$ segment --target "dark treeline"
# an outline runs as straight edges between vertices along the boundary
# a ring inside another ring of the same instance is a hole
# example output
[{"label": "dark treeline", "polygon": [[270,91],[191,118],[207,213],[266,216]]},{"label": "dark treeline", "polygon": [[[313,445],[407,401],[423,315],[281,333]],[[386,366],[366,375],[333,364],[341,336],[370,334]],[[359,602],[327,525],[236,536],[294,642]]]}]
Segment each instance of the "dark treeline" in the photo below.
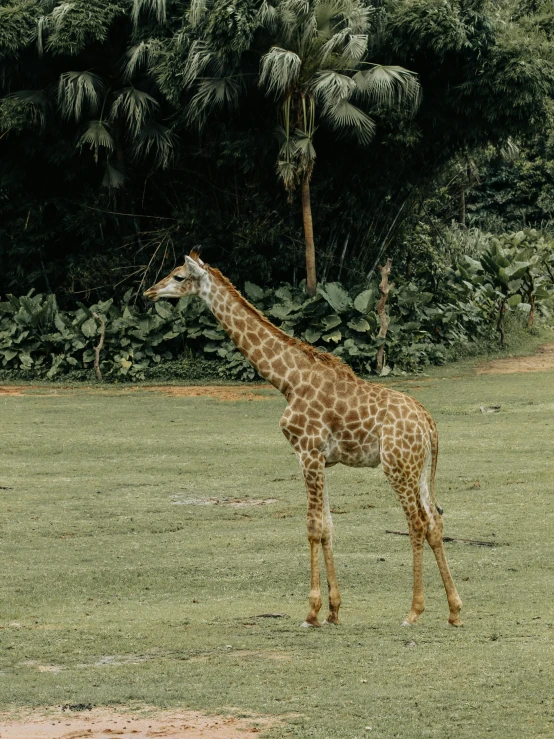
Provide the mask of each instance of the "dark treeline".
[{"label": "dark treeline", "polygon": [[220,267],[239,285],[248,280],[267,287],[284,281],[297,284],[306,277],[305,246],[306,202],[311,206],[318,281],[339,280],[348,285],[361,285],[385,254],[392,257],[397,271],[434,270],[440,255],[451,243],[443,232],[452,222],[499,231],[549,222],[554,211],[552,115],[554,91],[554,13],[550,0],[503,1],[467,0],[339,0],[335,2],[287,0],[73,0],[0,0],[0,293],[55,292],[61,304],[89,303],[142,286],[180,262],[191,247],[202,244],[204,259]]}]

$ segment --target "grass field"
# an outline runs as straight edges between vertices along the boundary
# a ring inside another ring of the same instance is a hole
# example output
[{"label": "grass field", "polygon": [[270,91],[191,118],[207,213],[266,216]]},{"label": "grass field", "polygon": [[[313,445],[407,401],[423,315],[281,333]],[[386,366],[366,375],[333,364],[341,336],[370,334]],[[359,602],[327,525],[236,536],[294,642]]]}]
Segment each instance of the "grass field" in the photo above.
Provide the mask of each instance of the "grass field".
[{"label": "grass field", "polygon": [[[211,398],[171,397],[154,391],[105,389],[31,390],[21,396],[0,396],[0,555],[0,708],[6,710],[73,703],[184,706],[211,712],[271,715],[279,720],[268,733],[273,737],[448,739],[554,737],[554,372],[476,376],[468,369],[462,374],[393,383],[420,399],[435,416],[441,439],[436,493],[445,513],[445,535],[497,542],[489,548],[457,543],[446,544],[450,565],[463,602],[464,629],[448,628],[446,598],[430,549],[425,553],[426,611],[416,629],[400,627],[411,600],[411,550],[407,538],[385,533],[387,529],[406,531],[404,516],[381,471],[333,468],[328,472],[335,525],[335,552],[343,599],[341,627],[300,629],[307,610],[309,567],[305,527],[305,495],[296,460],[277,426],[285,401],[271,391],[261,391],[262,400],[223,402]],[[501,405],[500,411],[483,415],[478,406]]]}]

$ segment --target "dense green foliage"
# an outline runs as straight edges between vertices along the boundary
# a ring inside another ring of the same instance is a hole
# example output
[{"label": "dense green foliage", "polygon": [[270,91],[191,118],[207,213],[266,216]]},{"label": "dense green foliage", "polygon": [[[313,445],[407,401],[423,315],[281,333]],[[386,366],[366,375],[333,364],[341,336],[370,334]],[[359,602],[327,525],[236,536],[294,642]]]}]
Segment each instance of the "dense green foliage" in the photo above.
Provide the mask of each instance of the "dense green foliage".
[{"label": "dense green foliage", "polygon": [[[275,169],[280,144],[273,131],[276,120],[275,101],[259,87],[260,60],[283,34],[267,20],[273,5],[255,0],[205,3],[200,0],[75,0],[65,3],[49,0],[0,0],[0,293],[55,292],[61,306],[74,309],[78,300],[93,304],[152,283],[158,271],[174,265],[194,244],[203,244],[205,257],[241,285],[248,280],[267,288],[285,281],[297,286],[305,275],[300,203],[289,204]],[[315,110],[318,162],[310,184],[320,282],[338,281],[354,288],[371,273],[385,251],[409,279],[414,225],[432,230],[431,238],[418,243],[420,262],[431,266],[429,280],[440,261],[445,224],[457,216],[460,190],[468,192],[468,215],[476,224],[493,212],[498,232],[506,230],[498,220],[506,216],[512,229],[550,219],[554,199],[548,126],[554,81],[552,15],[548,3],[529,3],[515,12],[507,1],[499,4],[481,0],[389,0],[359,6],[368,13],[367,50],[355,30],[342,28],[344,46],[363,63],[377,61],[389,69],[407,68],[416,74],[423,94],[417,112],[364,99],[346,99],[336,47],[327,65],[338,77],[327,74],[320,115]],[[373,140],[336,139],[325,115],[339,106],[359,121],[368,115],[376,126]],[[517,139],[521,157],[506,179],[513,196],[503,196],[502,171],[482,152]],[[472,201],[466,163],[470,159],[486,177],[479,185],[480,199]],[[311,151],[305,139],[293,132],[295,151]],[[504,213],[503,199],[525,201]]]},{"label": "dense green foliage", "polygon": [[[379,321],[376,310],[379,291],[376,280],[364,288],[347,289],[336,282],[329,282],[308,299],[303,288],[283,285],[277,289],[264,289],[248,281],[244,287],[247,297],[285,332],[335,354],[363,374],[375,373],[378,348],[385,344],[386,363],[382,373],[416,370],[431,363],[443,363],[449,351],[461,349],[486,338],[491,342],[496,322],[504,345],[504,314],[511,309],[529,316],[529,323],[537,311],[549,317],[554,306],[554,240],[534,230],[493,239],[479,261],[465,255],[431,286],[415,279],[400,282],[392,290],[389,301],[390,323],[386,339],[378,339]],[[53,378],[80,371],[82,378],[90,374],[102,330],[101,317],[105,325],[100,367],[105,379],[144,379],[147,373],[164,361],[203,355],[217,361],[217,372],[226,378],[257,379],[255,370],[230,341],[207,307],[197,297],[182,297],[175,307],[165,300],[145,309],[134,303],[130,289],[119,303],[111,299],[88,307],[81,303],[75,311],[61,311],[53,295],[9,296],[9,301],[0,304],[0,352],[2,369],[13,375]]]}]

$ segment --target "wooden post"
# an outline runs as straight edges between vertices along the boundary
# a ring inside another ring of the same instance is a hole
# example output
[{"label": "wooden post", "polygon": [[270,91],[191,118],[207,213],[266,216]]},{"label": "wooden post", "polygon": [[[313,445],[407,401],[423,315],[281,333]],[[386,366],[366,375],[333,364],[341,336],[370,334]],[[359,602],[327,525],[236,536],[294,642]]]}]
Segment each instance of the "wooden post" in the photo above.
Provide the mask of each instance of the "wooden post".
[{"label": "wooden post", "polygon": [[391,270],[392,261],[389,257],[385,265],[379,267],[381,275],[381,281],[379,285],[379,290],[381,294],[377,309],[380,321],[380,330],[378,336],[383,342],[379,348],[377,356],[377,361],[376,368],[378,373],[382,372],[384,361],[384,339],[386,338],[389,323],[386,311],[386,301],[391,288],[394,286],[394,283],[388,283],[388,277]]},{"label": "wooden post", "polygon": [[95,354],[94,367],[96,374],[97,378],[101,383],[103,379],[100,369],[100,352],[103,346],[105,334],[105,322],[104,317],[100,315],[93,311],[92,316],[96,319],[101,322],[101,332],[100,339],[98,344],[95,348]]},{"label": "wooden post", "polygon": [[315,245],[314,240],[309,181],[309,175],[304,173],[302,180],[302,204],[303,220],[305,239],[305,254],[306,268],[307,292],[309,297],[315,296],[317,283],[316,276]]}]

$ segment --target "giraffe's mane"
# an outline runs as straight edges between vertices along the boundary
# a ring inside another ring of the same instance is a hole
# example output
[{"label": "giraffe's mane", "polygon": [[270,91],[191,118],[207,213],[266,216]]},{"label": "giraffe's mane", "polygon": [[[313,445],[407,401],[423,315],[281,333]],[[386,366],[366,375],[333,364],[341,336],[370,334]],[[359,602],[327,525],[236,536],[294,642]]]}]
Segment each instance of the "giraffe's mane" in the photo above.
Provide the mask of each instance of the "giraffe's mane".
[{"label": "giraffe's mane", "polygon": [[353,370],[338,357],[330,353],[321,351],[316,347],[295,337],[291,337],[272,323],[268,318],[249,302],[243,296],[228,279],[217,269],[204,264],[202,268],[206,269],[217,278],[218,282],[223,284],[227,290],[233,297],[239,303],[274,335],[289,346],[293,346],[299,349],[311,359],[327,364],[346,374],[354,376]]}]

